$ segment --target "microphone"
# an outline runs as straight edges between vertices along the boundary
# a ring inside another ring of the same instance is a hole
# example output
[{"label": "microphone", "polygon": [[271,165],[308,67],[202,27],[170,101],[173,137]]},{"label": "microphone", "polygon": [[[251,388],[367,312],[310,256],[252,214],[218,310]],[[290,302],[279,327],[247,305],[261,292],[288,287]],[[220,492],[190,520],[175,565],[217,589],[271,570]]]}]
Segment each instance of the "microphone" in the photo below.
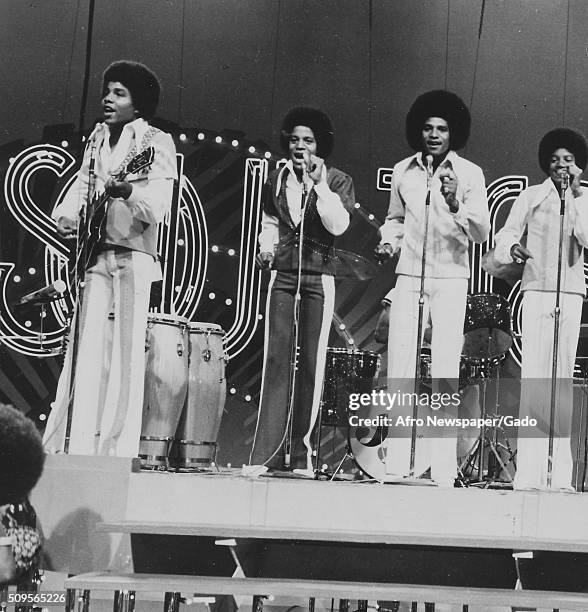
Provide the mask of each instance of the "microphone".
[{"label": "microphone", "polygon": [[563,216],[565,212],[565,203],[566,195],[565,193],[569,185],[569,173],[567,168],[562,168],[558,173],[560,177],[560,187],[559,191],[560,201],[560,216],[564,217]]},{"label": "microphone", "polygon": [[427,154],[425,160],[426,158],[427,180],[427,184],[426,205],[427,207],[430,203],[431,186],[433,174],[433,155]]},{"label": "microphone", "polygon": [[91,133],[88,138],[88,142],[95,140],[96,140],[100,132],[102,132],[105,128],[105,123],[101,122],[98,122],[94,127],[93,131]]},{"label": "microphone", "polygon": [[427,176],[428,181],[429,183],[432,179],[433,173],[433,156],[429,154],[426,156]]},{"label": "microphone", "polygon": [[[304,159],[302,175],[303,196],[305,200],[303,204],[305,207],[306,203],[306,198],[308,194],[309,189],[308,188],[308,183],[311,179],[310,178],[310,172],[314,171],[317,166],[313,163],[309,155],[308,162]],[[308,169],[310,165],[310,170]]]},{"label": "microphone", "polygon": [[66,283],[60,279],[47,286],[26,295],[20,298],[18,305],[31,304],[43,304],[48,303],[57,299],[63,294],[66,289]]},{"label": "microphone", "polygon": [[567,168],[563,168],[559,173],[559,174],[561,178],[561,188],[562,192],[566,190],[568,188],[570,176]]}]

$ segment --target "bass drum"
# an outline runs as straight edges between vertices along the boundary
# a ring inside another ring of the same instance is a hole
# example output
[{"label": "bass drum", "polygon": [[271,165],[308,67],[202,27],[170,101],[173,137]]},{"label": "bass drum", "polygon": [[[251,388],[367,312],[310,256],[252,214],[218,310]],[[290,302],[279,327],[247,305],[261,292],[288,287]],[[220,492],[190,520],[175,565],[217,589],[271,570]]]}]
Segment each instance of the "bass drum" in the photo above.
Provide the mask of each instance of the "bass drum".
[{"label": "bass drum", "polygon": [[139,453],[142,469],[168,470],[169,466],[169,454],[172,441],[176,431],[186,396],[188,385],[188,359],[189,355],[188,320],[182,317],[165,314],[153,314],[148,317],[146,336],[146,358],[143,414]]},{"label": "bass drum", "polygon": [[[362,421],[351,420],[348,434],[349,446],[356,464],[367,476],[382,482],[397,482],[400,476],[386,473],[386,456],[389,449],[395,445],[401,444],[405,446],[407,461],[406,471],[408,475],[408,462],[410,454],[410,436],[401,438],[390,435],[396,416],[393,411],[388,411],[383,405],[380,409],[370,406],[358,408],[354,416]],[[462,359],[461,363],[459,384],[461,397],[459,411],[459,416],[469,417],[473,414],[478,414],[470,404],[479,402],[478,389],[476,385],[470,386],[474,375],[469,365]],[[414,472],[417,477],[423,475],[431,467],[429,438],[435,433],[426,427],[419,427],[417,431]],[[477,439],[478,428],[457,429],[456,465],[457,459],[465,456],[470,452]],[[420,366],[423,387],[430,390],[431,378],[430,373],[431,355],[426,348],[421,354]],[[378,393],[387,394],[387,389],[377,389]]]},{"label": "bass drum", "polygon": [[[369,477],[382,482],[389,482],[398,481],[399,476],[386,473],[386,456],[389,446],[400,443],[406,444],[406,439],[401,440],[389,437],[390,427],[383,420],[391,414],[383,407],[381,414],[368,416],[372,420],[372,424],[364,424],[357,426],[351,425],[349,429],[349,445],[354,459],[359,468]],[[419,476],[426,472],[430,466],[429,449],[425,442],[423,435],[417,435],[415,458],[415,476]],[[407,458],[410,453],[410,437],[408,443]],[[367,417],[367,414],[363,415],[358,410],[358,416]]]}]

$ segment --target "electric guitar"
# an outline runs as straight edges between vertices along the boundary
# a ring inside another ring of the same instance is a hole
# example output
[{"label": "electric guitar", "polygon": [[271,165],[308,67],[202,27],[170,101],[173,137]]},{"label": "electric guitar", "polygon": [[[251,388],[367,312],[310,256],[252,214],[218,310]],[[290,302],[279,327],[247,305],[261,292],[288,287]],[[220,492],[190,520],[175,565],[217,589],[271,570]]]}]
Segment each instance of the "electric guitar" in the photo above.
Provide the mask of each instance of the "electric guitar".
[{"label": "electric guitar", "polygon": [[[80,212],[80,226],[77,251],[73,270],[77,272],[80,279],[92,261],[97,245],[104,239],[110,196],[104,193],[94,196],[88,204],[84,215],[83,211]],[[135,174],[147,168],[153,163],[154,155],[154,147],[149,147],[131,159],[128,163],[118,174],[113,177],[115,181],[123,181],[130,174]]]}]

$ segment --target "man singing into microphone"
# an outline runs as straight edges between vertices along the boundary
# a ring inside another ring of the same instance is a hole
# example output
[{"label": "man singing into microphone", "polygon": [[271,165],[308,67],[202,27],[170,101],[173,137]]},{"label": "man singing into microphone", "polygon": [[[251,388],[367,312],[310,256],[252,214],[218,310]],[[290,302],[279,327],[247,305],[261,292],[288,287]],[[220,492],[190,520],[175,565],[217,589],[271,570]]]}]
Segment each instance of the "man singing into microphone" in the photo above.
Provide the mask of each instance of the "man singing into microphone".
[{"label": "man singing into microphone", "polygon": [[[457,95],[444,90],[435,90],[423,94],[415,100],[407,115],[406,134],[409,145],[416,153],[395,165],[393,174],[389,210],[384,224],[380,230],[381,242],[375,252],[379,258],[391,257],[397,250],[401,250],[397,270],[398,277],[391,306],[394,311],[389,331],[388,348],[388,377],[412,393],[414,386],[420,289],[427,201],[429,205],[424,277],[424,297],[421,335],[430,316],[432,326],[431,347],[431,375],[433,380],[458,380],[469,271],[468,247],[470,241],[480,243],[486,240],[490,226],[484,176],[481,169],[455,153],[467,143],[471,120],[467,107]],[[430,431],[431,477],[439,486],[453,486],[457,474],[456,433],[451,427]],[[394,432],[397,437],[386,445],[386,470],[388,474],[400,477],[410,474],[410,431]],[[457,406],[447,406],[443,416],[453,415],[457,415]],[[400,408],[408,415],[412,415],[412,405]]]},{"label": "man singing into microphone", "polygon": [[[326,165],[325,160],[333,150],[334,136],[330,119],[321,110],[300,106],[289,111],[283,120],[280,141],[288,160],[284,166],[271,172],[264,188],[262,228],[259,238],[258,265],[271,269],[266,310],[264,360],[260,406],[249,466],[244,466],[244,474],[254,476],[267,469],[292,469],[308,476],[313,475],[311,435],[318,412],[322,389],[328,337],[333,315],[335,291],[333,257],[333,240],[347,229],[355,199],[352,179],[340,170]],[[298,309],[298,338],[293,320]],[[297,293],[301,299],[296,309]]]},{"label": "man singing into microphone", "polygon": [[[175,146],[171,137],[148,124],[158,105],[160,86],[157,76],[143,64],[120,60],[110,65],[103,74],[102,95],[103,123],[99,124],[90,138],[76,182],[53,213],[58,233],[65,238],[76,238],[79,210],[94,193],[108,195],[105,231],[86,269],[81,313],[76,312],[74,317],[80,317],[78,340],[75,347],[72,332],[54,406],[45,431],[44,442],[47,449],[78,454],[137,456],[142,418],[145,359],[145,335],[151,283],[162,276],[157,256],[158,225],[170,207],[176,170]],[[148,165],[132,165],[145,152],[154,154]],[[95,170],[95,188],[89,187],[92,166]],[[72,377],[72,355],[77,354]],[[109,320],[109,312],[114,312],[114,321]]]},{"label": "man singing into microphone", "polygon": [[[561,269],[559,331],[557,358],[557,389],[555,412],[551,489],[572,490],[572,458],[570,439],[573,402],[573,375],[585,286],[583,249],[588,246],[588,191],[579,183],[587,162],[587,143],[582,135],[570,129],[558,128],[547,133],[540,142],[538,154],[540,167],[548,175],[546,180],[523,191],[514,203],[504,227],[496,236],[495,259],[504,264],[515,262],[524,266],[523,276],[521,393],[519,416],[538,419],[537,427],[520,427],[517,445],[517,469],[514,482],[515,489],[542,489],[548,486],[548,459],[551,412],[551,384],[554,349],[554,329],[559,253],[561,201],[564,200],[563,235]],[[527,235],[526,248],[519,243],[525,231]]]}]

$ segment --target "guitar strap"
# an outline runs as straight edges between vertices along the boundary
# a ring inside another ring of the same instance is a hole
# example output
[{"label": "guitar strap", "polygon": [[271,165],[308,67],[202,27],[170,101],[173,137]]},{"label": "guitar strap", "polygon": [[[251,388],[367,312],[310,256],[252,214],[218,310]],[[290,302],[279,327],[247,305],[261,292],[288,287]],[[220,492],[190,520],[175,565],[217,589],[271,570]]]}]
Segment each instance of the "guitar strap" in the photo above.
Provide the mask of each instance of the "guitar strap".
[{"label": "guitar strap", "polygon": [[131,149],[127,155],[120,164],[116,171],[117,172],[112,173],[116,176],[120,175],[125,169],[130,161],[135,157],[140,154],[147,149],[149,144],[151,140],[154,136],[159,130],[153,126],[149,126],[142,139],[139,149],[137,149],[136,143]]}]

